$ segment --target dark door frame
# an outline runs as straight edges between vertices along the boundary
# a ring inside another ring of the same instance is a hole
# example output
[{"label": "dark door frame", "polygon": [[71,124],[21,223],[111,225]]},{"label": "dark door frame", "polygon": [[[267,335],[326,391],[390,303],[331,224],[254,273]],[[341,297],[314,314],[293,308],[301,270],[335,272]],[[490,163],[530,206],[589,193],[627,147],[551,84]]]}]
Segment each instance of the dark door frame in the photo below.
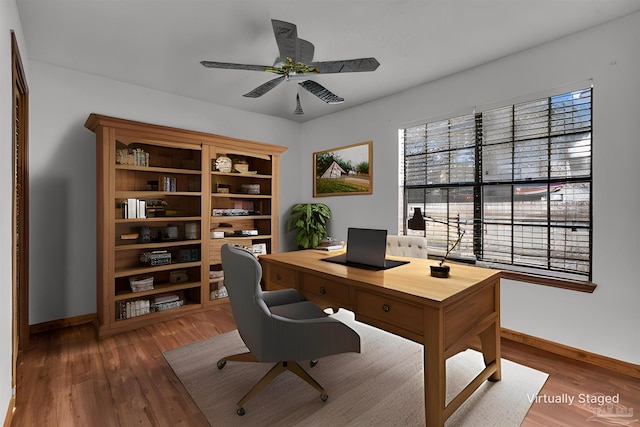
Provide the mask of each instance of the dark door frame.
[{"label": "dark door frame", "polygon": [[12,56],[12,96],[13,112],[12,116],[13,130],[13,181],[12,250],[13,323],[12,370],[12,387],[16,388],[17,374],[17,361],[19,352],[27,348],[29,341],[28,287],[29,273],[28,269],[29,245],[29,175],[28,166],[29,92],[15,34],[11,30]]}]

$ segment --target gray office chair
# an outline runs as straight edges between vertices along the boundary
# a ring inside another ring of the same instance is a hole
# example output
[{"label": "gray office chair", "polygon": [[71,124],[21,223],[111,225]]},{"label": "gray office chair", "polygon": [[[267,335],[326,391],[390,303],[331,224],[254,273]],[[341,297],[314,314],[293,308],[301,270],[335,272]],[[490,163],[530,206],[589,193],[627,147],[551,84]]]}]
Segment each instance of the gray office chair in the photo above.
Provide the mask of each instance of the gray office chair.
[{"label": "gray office chair", "polygon": [[225,367],[227,361],[258,362],[275,362],[276,364],[237,404],[237,415],[245,415],[244,405],[278,375],[288,370],[307,382],[320,392],[322,401],[326,401],[328,397],[324,389],[296,361],[309,360],[312,368],[320,357],[347,352],[360,352],[360,337],[355,331],[340,321],[329,316],[316,305],[303,299],[295,289],[265,291],[261,290],[262,267],[252,253],[242,248],[225,243],[221,249],[224,283],[227,290],[238,331],[249,351],[220,359],[217,363],[219,370]]}]

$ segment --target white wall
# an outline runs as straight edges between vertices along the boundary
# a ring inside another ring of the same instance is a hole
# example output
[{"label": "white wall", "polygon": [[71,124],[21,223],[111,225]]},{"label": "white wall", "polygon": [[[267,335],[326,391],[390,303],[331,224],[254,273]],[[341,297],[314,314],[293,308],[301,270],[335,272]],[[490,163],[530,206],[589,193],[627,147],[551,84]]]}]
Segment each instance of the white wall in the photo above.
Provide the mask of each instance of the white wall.
[{"label": "white wall", "polygon": [[[506,280],[502,284],[502,326],[520,332],[640,365],[640,284],[637,278],[640,231],[636,220],[640,205],[640,170],[638,163],[640,156],[640,51],[637,46],[640,35],[640,12],[593,29],[415,88],[406,92],[303,124],[304,144],[301,148],[303,170],[311,168],[312,152],[373,139],[373,195],[326,197],[315,199],[329,205],[333,212],[331,226],[333,236],[345,239],[347,226],[378,226],[397,232],[397,129],[409,122],[443,115],[472,112],[474,105],[484,105],[538,93],[592,78],[594,87],[593,130],[593,229],[593,281],[599,285],[593,295]],[[302,199],[312,200],[312,174],[303,174]]]},{"label": "white wall", "polygon": [[19,19],[17,8],[14,0],[0,0],[0,200],[4,201],[0,205],[0,296],[0,361],[0,416],[4,416],[9,406],[12,394],[12,314],[12,264],[13,260],[12,241],[12,224],[13,172],[12,103],[11,36],[10,30],[14,30],[25,69],[28,74],[27,52],[22,33],[22,29]]},{"label": "white wall", "polygon": [[95,209],[95,134],[84,127],[84,123],[90,112],[157,124],[213,133],[291,147],[282,156],[282,172],[281,201],[284,210],[295,202],[298,191],[300,124],[291,121],[245,112],[139,87],[32,61],[30,65],[29,83],[31,88],[30,179],[30,237],[30,325],[96,312]]}]

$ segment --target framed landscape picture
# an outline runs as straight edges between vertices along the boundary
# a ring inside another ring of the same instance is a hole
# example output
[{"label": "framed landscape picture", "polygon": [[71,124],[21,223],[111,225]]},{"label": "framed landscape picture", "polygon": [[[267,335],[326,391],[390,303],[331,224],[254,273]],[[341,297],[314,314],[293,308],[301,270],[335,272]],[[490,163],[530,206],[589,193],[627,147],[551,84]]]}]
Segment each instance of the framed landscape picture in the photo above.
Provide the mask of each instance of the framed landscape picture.
[{"label": "framed landscape picture", "polygon": [[365,142],[313,153],[314,171],[314,184],[313,197],[344,195],[365,194],[372,194],[372,141]]}]

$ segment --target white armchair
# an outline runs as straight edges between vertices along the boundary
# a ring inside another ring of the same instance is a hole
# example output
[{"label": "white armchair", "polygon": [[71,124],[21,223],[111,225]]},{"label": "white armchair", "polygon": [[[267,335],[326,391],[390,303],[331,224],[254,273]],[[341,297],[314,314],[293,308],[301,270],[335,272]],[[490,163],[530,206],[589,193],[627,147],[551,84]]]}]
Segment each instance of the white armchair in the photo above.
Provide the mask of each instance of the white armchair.
[{"label": "white armchair", "polygon": [[387,245],[386,254],[389,255],[401,256],[418,258],[422,258],[426,259],[428,255],[427,246],[427,240],[425,237],[415,236],[387,235]]}]

